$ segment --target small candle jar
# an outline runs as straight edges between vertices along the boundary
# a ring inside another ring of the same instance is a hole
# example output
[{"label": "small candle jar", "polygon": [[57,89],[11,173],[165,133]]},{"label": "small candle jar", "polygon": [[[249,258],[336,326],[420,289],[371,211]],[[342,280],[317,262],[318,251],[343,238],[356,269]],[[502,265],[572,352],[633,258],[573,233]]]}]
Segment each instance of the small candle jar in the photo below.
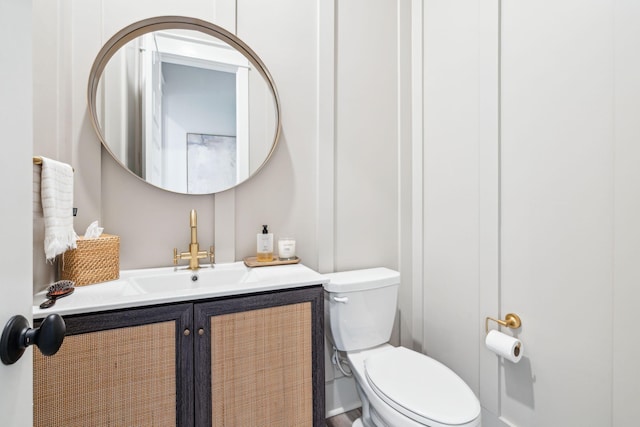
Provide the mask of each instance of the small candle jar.
[{"label": "small candle jar", "polygon": [[281,237],[278,241],[278,260],[291,260],[296,259],[296,242],[294,238],[286,237]]}]

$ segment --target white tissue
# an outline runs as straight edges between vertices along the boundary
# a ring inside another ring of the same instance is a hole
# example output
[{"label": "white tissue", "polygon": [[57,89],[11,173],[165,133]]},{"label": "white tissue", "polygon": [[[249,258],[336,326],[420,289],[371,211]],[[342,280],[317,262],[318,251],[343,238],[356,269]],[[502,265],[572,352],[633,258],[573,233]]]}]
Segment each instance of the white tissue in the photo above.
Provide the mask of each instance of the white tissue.
[{"label": "white tissue", "polygon": [[94,239],[100,237],[104,229],[104,228],[98,226],[98,221],[94,221],[88,226],[84,235],[85,240],[86,239]]},{"label": "white tissue", "polygon": [[523,353],[523,346],[521,341],[511,336],[505,334],[496,330],[491,330],[486,337],[485,343],[488,349],[494,352],[498,355],[514,363],[518,363],[522,357]]}]

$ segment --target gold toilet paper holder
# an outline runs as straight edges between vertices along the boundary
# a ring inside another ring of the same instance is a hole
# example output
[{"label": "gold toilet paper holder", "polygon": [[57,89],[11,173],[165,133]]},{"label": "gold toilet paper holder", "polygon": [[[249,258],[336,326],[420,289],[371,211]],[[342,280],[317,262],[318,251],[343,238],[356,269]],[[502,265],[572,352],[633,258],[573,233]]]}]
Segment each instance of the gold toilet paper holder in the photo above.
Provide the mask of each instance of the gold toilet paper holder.
[{"label": "gold toilet paper holder", "polygon": [[489,330],[488,329],[489,320],[497,322],[499,325],[515,329],[520,328],[522,323],[520,318],[517,314],[513,313],[507,313],[504,320],[501,320],[490,317],[487,317],[485,321],[485,331],[488,335]]}]

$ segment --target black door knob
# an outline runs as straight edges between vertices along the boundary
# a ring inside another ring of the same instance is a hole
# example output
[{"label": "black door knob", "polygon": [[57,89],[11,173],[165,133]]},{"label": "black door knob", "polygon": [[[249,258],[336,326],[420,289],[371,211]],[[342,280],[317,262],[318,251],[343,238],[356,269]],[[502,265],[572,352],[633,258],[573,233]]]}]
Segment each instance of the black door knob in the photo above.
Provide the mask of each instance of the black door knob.
[{"label": "black door knob", "polygon": [[57,314],[51,314],[44,319],[39,328],[30,328],[27,319],[20,315],[13,316],[6,324],[0,339],[0,359],[6,365],[12,364],[19,360],[26,348],[30,345],[35,344],[40,350],[43,355],[48,356],[55,354],[59,349],[63,342],[66,330],[66,326],[62,317]]}]

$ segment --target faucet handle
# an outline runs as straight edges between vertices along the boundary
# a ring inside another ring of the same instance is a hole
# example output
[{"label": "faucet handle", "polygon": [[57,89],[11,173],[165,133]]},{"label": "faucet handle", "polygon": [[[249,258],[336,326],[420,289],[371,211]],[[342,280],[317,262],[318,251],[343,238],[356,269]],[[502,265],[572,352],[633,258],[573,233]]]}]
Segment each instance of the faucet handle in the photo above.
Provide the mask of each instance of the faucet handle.
[{"label": "faucet handle", "polygon": [[178,265],[178,253],[177,248],[174,248],[173,251],[173,263],[174,265]]},{"label": "faucet handle", "polygon": [[209,255],[210,263],[213,264],[214,264],[215,258],[214,246],[210,246],[209,251]]}]

